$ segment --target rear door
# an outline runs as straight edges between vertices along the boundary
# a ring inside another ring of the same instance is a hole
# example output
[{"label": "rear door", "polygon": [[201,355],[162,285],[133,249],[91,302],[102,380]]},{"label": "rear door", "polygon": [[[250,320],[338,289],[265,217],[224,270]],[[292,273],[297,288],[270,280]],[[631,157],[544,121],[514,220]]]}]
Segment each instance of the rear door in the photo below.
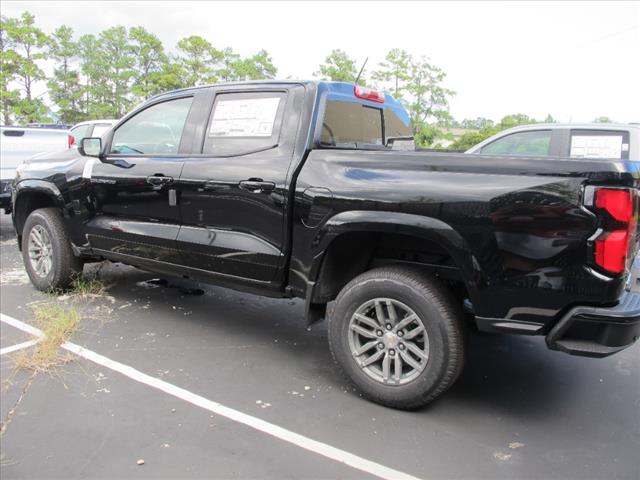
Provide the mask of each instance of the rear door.
[{"label": "rear door", "polygon": [[175,185],[180,175],[188,149],[183,141],[189,135],[185,128],[192,106],[195,102],[193,93],[160,100],[146,106],[119,125],[112,135],[105,139],[108,150],[107,159],[109,163],[94,160],[86,166],[83,175],[91,181],[91,201],[95,214],[87,225],[87,237],[92,248],[130,261],[137,258],[159,262],[180,263],[181,259],[176,249],[176,239],[180,225],[180,211],[177,203]]},{"label": "rear door", "polygon": [[180,180],[180,207],[183,223],[177,240],[187,265],[218,277],[256,282],[273,282],[285,265],[284,247],[287,200],[286,178],[293,154],[304,90],[302,86],[282,86],[266,85],[258,89],[254,87],[216,87],[211,89],[211,107],[202,120],[202,134],[196,141],[199,154],[187,159]]}]

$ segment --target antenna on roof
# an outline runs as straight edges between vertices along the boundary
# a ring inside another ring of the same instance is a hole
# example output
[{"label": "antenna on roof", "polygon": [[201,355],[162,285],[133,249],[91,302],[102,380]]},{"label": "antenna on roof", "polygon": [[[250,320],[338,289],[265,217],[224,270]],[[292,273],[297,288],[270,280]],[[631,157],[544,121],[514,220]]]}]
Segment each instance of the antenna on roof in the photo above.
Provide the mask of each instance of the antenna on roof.
[{"label": "antenna on roof", "polygon": [[363,72],[365,67],[368,60],[368,58],[367,56],[356,78],[354,82],[355,85],[357,85],[360,78]]}]

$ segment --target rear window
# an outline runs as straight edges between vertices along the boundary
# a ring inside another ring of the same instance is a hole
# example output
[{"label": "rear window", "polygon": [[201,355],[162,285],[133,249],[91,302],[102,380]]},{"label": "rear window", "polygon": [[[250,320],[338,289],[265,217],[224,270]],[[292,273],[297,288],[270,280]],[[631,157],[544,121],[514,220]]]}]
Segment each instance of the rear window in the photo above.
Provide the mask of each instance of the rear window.
[{"label": "rear window", "polygon": [[569,156],[576,158],[594,158],[629,159],[629,132],[625,131],[589,130],[572,130],[571,134],[570,149]]},{"label": "rear window", "polygon": [[377,145],[381,146],[384,144],[383,119],[382,109],[364,105],[355,102],[341,101],[327,101],[320,140],[322,146],[355,147],[366,145]]}]

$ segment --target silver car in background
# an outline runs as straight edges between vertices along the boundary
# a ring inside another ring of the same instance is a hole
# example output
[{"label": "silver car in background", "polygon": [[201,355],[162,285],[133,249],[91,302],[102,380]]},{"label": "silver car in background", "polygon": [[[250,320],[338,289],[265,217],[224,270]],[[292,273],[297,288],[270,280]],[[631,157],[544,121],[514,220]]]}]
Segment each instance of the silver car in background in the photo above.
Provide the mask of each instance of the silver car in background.
[{"label": "silver car in background", "polygon": [[469,154],[483,154],[492,155],[501,154],[513,156],[542,156],[584,158],[605,158],[640,161],[640,124],[619,124],[597,123],[574,124],[552,123],[550,124],[536,124],[520,126],[505,130],[481,142],[465,152]]}]

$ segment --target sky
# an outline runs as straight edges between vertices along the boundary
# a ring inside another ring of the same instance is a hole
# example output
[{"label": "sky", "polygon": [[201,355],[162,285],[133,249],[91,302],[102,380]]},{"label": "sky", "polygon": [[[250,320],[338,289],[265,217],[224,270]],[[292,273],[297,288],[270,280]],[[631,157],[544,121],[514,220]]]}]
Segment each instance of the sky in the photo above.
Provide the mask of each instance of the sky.
[{"label": "sky", "polygon": [[230,47],[242,55],[249,55],[266,48],[278,70],[278,78],[310,79],[332,49],[341,48],[361,64],[368,56],[365,78],[393,47],[404,49],[416,57],[425,56],[447,73],[445,86],[457,92],[450,103],[450,110],[455,119],[484,117],[496,120],[507,114],[522,113],[541,120],[549,114],[559,121],[591,121],[598,116],[607,116],[619,122],[640,122],[640,2],[371,2],[271,2],[100,1],[46,2],[2,0],[2,15],[17,16],[26,9],[36,16],[36,24],[48,34],[62,24],[70,25],[77,34],[96,33],[115,25],[142,26],[157,35],[171,52],[177,41],[189,35],[206,37],[217,48]]}]

